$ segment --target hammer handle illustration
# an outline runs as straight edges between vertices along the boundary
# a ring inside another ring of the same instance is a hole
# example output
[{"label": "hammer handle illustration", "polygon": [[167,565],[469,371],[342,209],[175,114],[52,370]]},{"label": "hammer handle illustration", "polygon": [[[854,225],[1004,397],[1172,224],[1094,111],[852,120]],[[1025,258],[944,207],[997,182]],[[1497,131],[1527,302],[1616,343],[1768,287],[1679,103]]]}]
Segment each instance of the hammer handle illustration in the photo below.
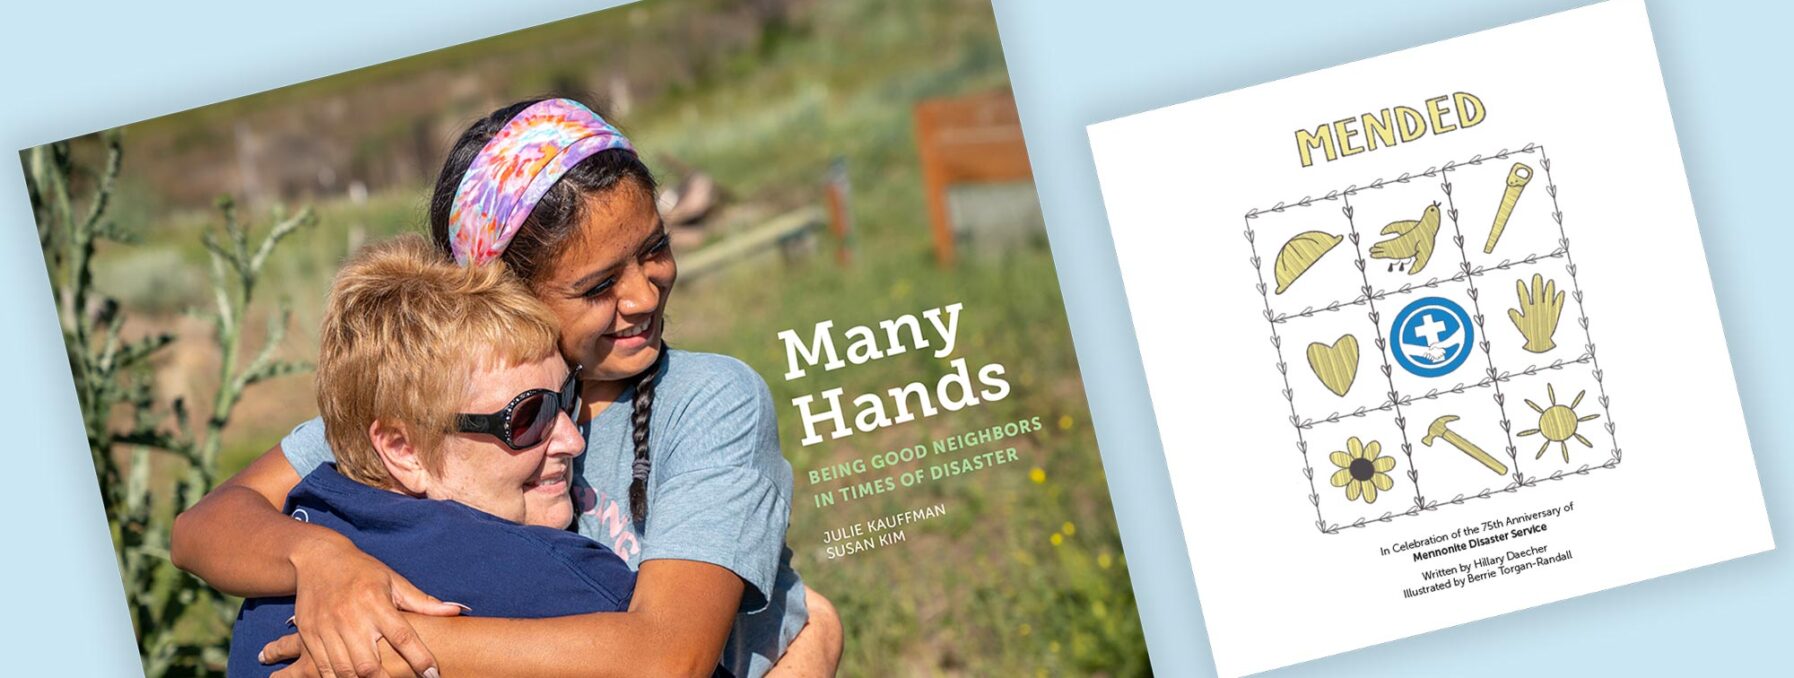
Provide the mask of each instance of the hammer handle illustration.
[{"label": "hammer handle illustration", "polygon": [[1483,250],[1486,255],[1492,252],[1502,234],[1514,208],[1524,189],[1532,177],[1533,169],[1523,163],[1514,163],[1506,180],[1506,188],[1495,217],[1485,246]]},{"label": "hammer handle illustration", "polygon": [[1448,430],[1441,435],[1447,442],[1483,464],[1499,475],[1507,475],[1508,469],[1504,464],[1485,452],[1477,446],[1454,432]]}]

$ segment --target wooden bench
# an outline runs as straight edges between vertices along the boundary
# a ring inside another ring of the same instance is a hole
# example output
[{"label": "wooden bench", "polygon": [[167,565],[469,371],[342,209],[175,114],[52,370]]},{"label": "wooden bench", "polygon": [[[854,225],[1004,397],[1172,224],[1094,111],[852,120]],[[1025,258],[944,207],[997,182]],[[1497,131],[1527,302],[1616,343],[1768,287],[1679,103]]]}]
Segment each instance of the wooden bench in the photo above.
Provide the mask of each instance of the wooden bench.
[{"label": "wooden bench", "polygon": [[680,281],[686,282],[707,276],[723,269],[734,263],[776,250],[789,259],[810,246],[813,235],[825,225],[825,212],[820,206],[808,206],[785,213],[721,240],[679,256]]}]

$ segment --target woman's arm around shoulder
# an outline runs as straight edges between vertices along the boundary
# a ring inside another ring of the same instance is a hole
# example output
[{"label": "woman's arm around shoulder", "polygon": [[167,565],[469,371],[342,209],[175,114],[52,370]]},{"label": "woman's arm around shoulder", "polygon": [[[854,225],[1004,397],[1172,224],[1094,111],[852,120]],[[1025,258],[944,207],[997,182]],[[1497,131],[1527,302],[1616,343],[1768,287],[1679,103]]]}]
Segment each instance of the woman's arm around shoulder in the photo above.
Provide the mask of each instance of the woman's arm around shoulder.
[{"label": "woman's arm around shoulder", "polygon": [[200,577],[220,591],[245,597],[295,595],[296,618],[303,622],[301,637],[315,658],[340,676],[369,675],[364,669],[379,670],[373,643],[384,636],[419,675],[435,667],[435,661],[400,614],[401,609],[436,615],[457,615],[459,609],[422,593],[383,564],[361,552],[338,532],[289,518],[280,511],[286,496],[301,479],[277,445],[176,517],[171,537],[171,558],[176,566]]},{"label": "woman's arm around shoulder", "polygon": [[348,544],[345,538],[331,530],[294,520],[280,513],[286,496],[301,479],[277,445],[256,459],[250,465],[215,488],[193,506],[176,517],[171,535],[171,558],[176,566],[196,575],[224,593],[246,597],[290,595],[297,589],[293,559],[306,557],[305,550]]},{"label": "woman's arm around shoulder", "polygon": [[[714,675],[744,588],[741,579],[723,567],[691,561],[659,560],[643,563],[629,611],[620,613],[603,612],[541,619],[516,619],[465,616],[453,619],[406,615],[423,641],[433,647],[442,672],[459,677],[556,678],[563,676],[690,676],[696,678]],[[267,662],[298,659],[292,666],[275,673],[275,678],[305,678],[330,675],[319,669],[307,642],[300,633],[272,641],[261,653]],[[386,673],[404,676],[401,658],[384,653]],[[337,673],[338,676],[379,674]]]}]

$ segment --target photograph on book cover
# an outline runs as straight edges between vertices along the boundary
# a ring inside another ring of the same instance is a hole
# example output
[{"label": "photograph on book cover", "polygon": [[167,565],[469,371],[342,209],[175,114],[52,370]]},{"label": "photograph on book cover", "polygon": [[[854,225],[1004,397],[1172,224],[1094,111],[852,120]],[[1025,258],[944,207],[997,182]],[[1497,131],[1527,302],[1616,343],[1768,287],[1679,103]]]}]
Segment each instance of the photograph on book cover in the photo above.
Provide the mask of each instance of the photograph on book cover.
[{"label": "photograph on book cover", "polygon": [[1774,548],[1643,3],[1614,1],[1093,125],[1089,135],[1212,647],[1221,676],[1258,672]]},{"label": "photograph on book cover", "polygon": [[20,155],[146,675],[309,675],[382,665],[389,673],[574,674],[863,675],[1144,675],[1151,670],[991,8],[986,1],[874,2],[650,0],[22,150]]}]

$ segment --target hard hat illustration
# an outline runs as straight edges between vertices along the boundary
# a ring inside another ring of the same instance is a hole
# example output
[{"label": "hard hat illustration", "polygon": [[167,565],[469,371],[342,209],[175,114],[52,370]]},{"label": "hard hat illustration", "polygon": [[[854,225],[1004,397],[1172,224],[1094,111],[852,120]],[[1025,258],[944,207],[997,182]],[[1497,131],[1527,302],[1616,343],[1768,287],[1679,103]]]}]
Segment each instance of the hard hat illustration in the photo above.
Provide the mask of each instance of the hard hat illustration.
[{"label": "hard hat illustration", "polygon": [[1317,261],[1343,240],[1342,236],[1335,235],[1319,231],[1308,231],[1296,235],[1284,244],[1278,254],[1275,261],[1276,293],[1281,294],[1298,278],[1302,275]]}]

